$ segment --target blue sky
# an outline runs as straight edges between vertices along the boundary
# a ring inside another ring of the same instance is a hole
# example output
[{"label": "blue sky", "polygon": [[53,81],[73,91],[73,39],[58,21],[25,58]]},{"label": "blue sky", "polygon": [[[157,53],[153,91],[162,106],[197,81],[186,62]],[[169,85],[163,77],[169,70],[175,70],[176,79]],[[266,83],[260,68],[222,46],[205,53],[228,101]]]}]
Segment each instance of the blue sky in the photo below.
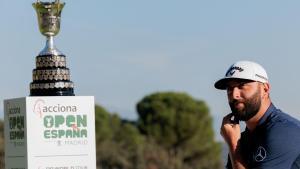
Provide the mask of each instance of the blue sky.
[{"label": "blue sky", "polygon": [[[71,78],[75,85],[75,95],[94,95],[97,103],[102,105],[111,111],[119,113],[122,118],[137,119],[135,104],[145,96],[158,91],[175,91],[186,92],[195,98],[205,100],[209,106],[214,119],[214,126],[219,139],[218,130],[222,117],[229,112],[225,92],[215,90],[213,85],[216,80],[224,75],[229,65],[238,60],[250,60],[258,62],[265,67],[269,76],[271,85],[271,96],[275,105],[300,120],[300,113],[298,109],[300,90],[299,70],[300,58],[300,1],[295,0],[287,1],[271,0],[233,1],[169,0],[162,0],[140,1],[136,0],[118,1],[87,0],[83,1],[65,0],[66,4],[62,14],[61,32],[55,38],[55,44],[67,57],[67,64],[71,71]],[[41,51],[45,44],[45,38],[40,33],[38,29],[36,14],[32,6],[33,0],[0,0],[0,7],[0,38],[1,63],[0,70],[2,76],[0,92],[0,99],[29,96],[29,84],[32,80],[32,71],[35,67],[35,56]],[[4,109],[1,103],[0,110]]]}]

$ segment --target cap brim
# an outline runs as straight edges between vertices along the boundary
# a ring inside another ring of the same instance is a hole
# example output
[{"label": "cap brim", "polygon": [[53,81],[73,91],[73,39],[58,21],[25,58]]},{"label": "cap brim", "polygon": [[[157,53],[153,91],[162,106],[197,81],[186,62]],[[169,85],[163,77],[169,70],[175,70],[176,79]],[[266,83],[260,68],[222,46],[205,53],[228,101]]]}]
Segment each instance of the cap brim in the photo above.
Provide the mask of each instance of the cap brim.
[{"label": "cap brim", "polygon": [[226,90],[228,82],[234,78],[223,78],[221,79],[216,82],[215,82],[214,86],[216,89],[225,90]]},{"label": "cap brim", "polygon": [[251,79],[241,78],[236,78],[230,77],[228,78],[223,78],[217,81],[217,83],[216,81],[214,85],[216,89],[225,90],[226,90],[229,82],[233,80],[242,80],[251,81],[255,81]]},{"label": "cap brim", "polygon": [[228,83],[229,82],[233,80],[245,80],[254,81],[250,79],[241,78],[237,78],[229,77],[227,78],[223,78],[217,81],[217,83],[216,81],[214,85],[216,89],[225,90],[227,89]]}]

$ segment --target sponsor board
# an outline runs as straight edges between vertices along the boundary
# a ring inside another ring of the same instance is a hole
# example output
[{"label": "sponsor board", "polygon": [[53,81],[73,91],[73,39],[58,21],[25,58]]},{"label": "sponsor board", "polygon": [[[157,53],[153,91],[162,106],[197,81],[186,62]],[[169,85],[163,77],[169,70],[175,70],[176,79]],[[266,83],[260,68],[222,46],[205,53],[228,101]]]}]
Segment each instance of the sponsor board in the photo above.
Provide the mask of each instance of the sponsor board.
[{"label": "sponsor board", "polygon": [[43,169],[96,169],[95,138],[94,96],[61,96],[59,97],[29,97],[7,100],[4,101],[5,109],[5,151],[6,169],[18,168]]}]

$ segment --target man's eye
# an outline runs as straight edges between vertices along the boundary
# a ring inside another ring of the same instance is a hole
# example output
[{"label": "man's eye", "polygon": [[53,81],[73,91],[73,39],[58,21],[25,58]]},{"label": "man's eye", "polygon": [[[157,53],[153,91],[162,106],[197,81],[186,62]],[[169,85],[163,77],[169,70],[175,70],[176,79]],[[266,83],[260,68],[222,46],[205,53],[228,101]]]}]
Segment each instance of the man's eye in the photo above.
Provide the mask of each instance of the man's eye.
[{"label": "man's eye", "polygon": [[240,88],[245,86],[246,83],[240,83],[239,86]]},{"label": "man's eye", "polygon": [[247,86],[248,83],[246,82],[242,82],[244,83],[240,83],[238,86],[239,88],[243,88],[243,87]]}]

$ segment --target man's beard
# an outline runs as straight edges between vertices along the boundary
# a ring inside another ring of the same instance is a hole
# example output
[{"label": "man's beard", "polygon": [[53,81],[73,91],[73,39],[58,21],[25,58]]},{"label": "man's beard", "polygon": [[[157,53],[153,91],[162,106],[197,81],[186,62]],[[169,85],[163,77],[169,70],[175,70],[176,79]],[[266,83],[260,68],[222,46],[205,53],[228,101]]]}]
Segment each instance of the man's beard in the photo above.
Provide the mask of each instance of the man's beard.
[{"label": "man's beard", "polygon": [[[247,99],[238,100],[234,100],[229,103],[231,109],[233,114],[238,120],[247,121],[257,114],[261,106],[261,95],[260,90],[256,90],[258,91],[251,97]],[[238,103],[243,103],[244,105],[245,106],[241,109],[236,108],[235,105],[240,104]]]}]

